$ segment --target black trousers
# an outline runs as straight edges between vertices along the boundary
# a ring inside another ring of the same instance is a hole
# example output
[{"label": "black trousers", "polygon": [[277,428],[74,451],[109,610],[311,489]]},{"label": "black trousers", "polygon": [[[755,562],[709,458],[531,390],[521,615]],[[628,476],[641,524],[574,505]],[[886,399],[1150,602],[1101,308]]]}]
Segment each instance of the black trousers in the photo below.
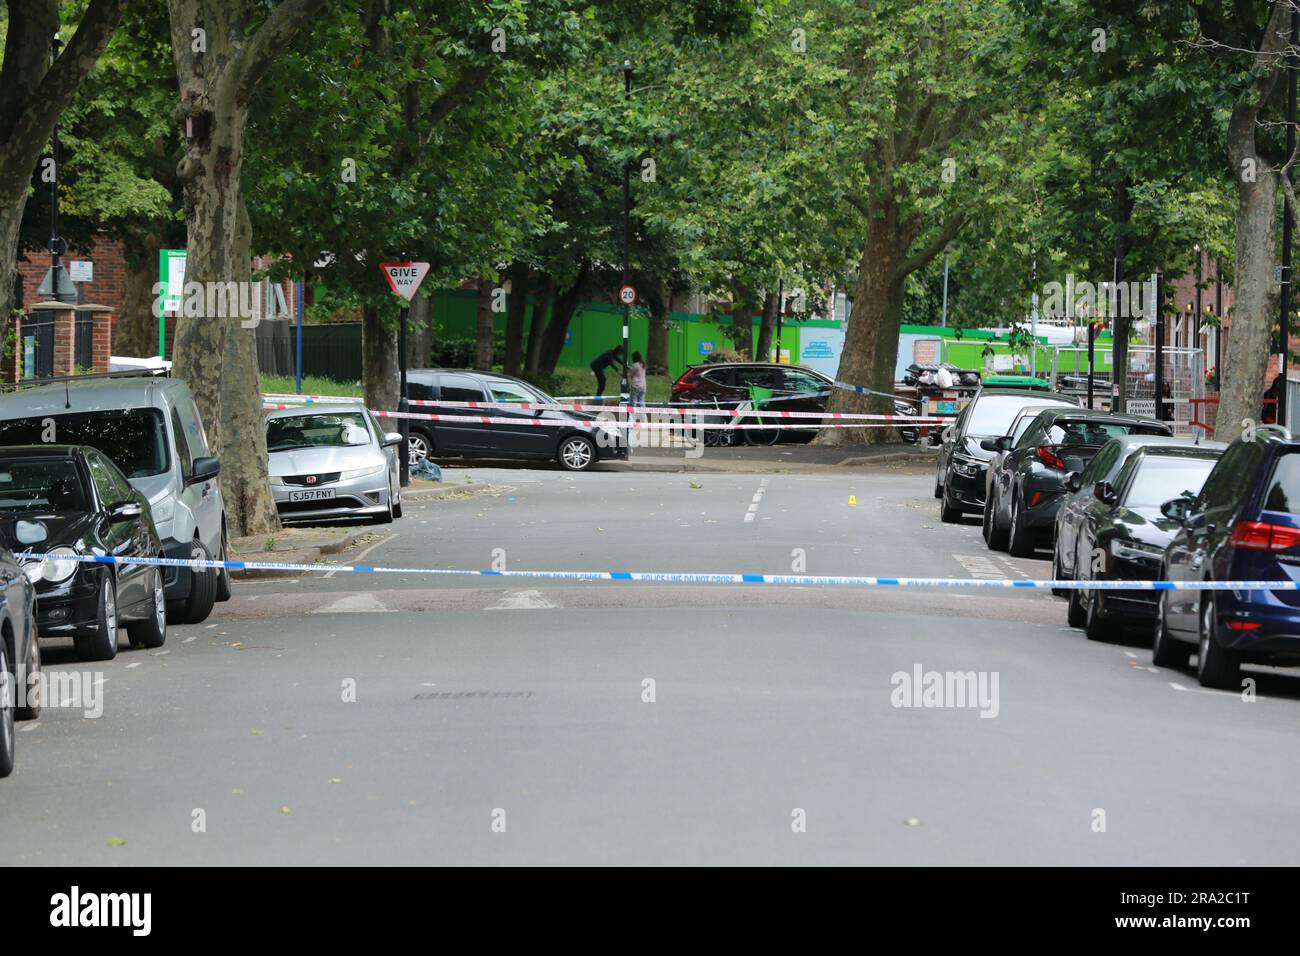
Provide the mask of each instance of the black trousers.
[{"label": "black trousers", "polygon": [[597,396],[602,396],[606,385],[606,378],[603,368],[597,368],[593,366],[592,370],[596,378],[596,390],[594,394]]}]

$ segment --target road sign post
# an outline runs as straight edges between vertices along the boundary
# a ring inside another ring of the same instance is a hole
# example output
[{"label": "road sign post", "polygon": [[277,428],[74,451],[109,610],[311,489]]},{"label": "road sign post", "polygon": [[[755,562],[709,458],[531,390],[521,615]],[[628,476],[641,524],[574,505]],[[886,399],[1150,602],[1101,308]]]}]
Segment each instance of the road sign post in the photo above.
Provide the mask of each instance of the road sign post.
[{"label": "road sign post", "polygon": [[[399,411],[405,413],[409,411],[407,372],[407,324],[409,312],[409,304],[429,270],[429,263],[405,261],[394,263],[380,263],[380,269],[393,292],[405,301],[400,312],[398,349],[399,353]],[[399,467],[400,485],[407,488],[410,483],[409,419],[402,417],[399,421],[399,431],[402,436]]]}]

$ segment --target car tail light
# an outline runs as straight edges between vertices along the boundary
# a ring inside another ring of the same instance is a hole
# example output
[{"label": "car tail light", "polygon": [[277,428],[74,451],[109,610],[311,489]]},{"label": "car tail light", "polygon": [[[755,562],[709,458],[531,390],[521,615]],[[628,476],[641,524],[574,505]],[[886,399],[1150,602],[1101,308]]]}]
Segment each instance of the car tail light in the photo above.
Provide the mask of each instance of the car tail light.
[{"label": "car tail light", "polygon": [[1035,449],[1038,457],[1042,462],[1050,467],[1062,470],[1066,467],[1064,462],[1057,453],[1056,447],[1052,446],[1042,446]]},{"label": "car tail light", "polygon": [[1262,626],[1260,622],[1236,621],[1228,621],[1227,625],[1229,629],[1243,631],[1254,630],[1258,629]]},{"label": "car tail light", "polygon": [[1231,540],[1232,544],[1238,547],[1257,550],[1280,551],[1300,546],[1300,529],[1266,522],[1252,521],[1242,521],[1235,526]]},{"label": "car tail light", "polygon": [[687,390],[697,387],[701,384],[696,378],[697,374],[697,369],[691,368],[686,371],[676,382],[673,387],[672,391],[675,392]]}]

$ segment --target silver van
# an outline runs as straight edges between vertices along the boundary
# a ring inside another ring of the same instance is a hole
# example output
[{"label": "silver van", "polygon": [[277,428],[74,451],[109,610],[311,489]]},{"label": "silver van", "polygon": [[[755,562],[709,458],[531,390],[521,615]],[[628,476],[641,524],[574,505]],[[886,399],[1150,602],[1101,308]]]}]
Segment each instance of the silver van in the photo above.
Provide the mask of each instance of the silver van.
[{"label": "silver van", "polygon": [[[127,373],[80,377],[57,383],[23,388],[0,396],[0,446],[50,443],[93,446],[106,454],[149,501],[153,519],[167,558],[188,559],[228,558],[224,505],[218,481],[219,463],[211,454],[199,412],[187,384],[177,379]],[[215,602],[230,599],[230,571],[192,571],[188,568],[168,567],[164,571],[168,621],[177,624],[199,623],[207,618]]]}]

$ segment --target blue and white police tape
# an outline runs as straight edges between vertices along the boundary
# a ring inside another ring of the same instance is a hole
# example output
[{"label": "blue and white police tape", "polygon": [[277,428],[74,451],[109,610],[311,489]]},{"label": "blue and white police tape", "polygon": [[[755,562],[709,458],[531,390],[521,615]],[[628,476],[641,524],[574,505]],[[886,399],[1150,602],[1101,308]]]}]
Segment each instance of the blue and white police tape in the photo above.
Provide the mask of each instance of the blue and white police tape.
[{"label": "blue and white police tape", "polygon": [[415,575],[692,584],[754,584],[800,586],[900,587],[1002,589],[1132,590],[1151,591],[1180,590],[1204,591],[1215,590],[1251,591],[1262,590],[1300,590],[1300,581],[1280,580],[1230,581],[1068,580],[929,578],[779,574],[677,572],[494,570],[356,566],[315,563],[201,560],[84,555],[22,553],[15,556],[21,561],[55,560],[102,564],[186,567],[193,570],[226,568],[233,571],[256,570],[288,570],[306,572],[342,572]]}]

